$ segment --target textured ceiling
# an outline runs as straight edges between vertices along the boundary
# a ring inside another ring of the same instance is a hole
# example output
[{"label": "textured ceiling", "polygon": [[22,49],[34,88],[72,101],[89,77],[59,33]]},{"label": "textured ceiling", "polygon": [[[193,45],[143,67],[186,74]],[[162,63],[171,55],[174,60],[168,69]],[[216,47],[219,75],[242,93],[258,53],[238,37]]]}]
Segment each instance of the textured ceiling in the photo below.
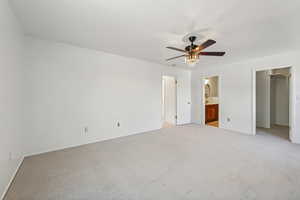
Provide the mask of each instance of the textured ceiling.
[{"label": "textured ceiling", "polygon": [[22,25],[26,34],[50,40],[69,43],[77,46],[99,50],[115,54],[143,59],[164,64],[175,64],[179,67],[189,68],[184,64],[184,57],[168,63],[164,59],[181,54],[164,48],[170,45],[178,47],[185,47],[181,37],[191,32],[197,32],[203,36],[201,42],[209,38],[216,40],[216,44],[206,50],[223,50],[227,52],[226,57],[202,57],[196,67],[203,65],[210,65],[233,62],[248,58],[269,55],[296,48],[300,45],[298,34],[300,29],[297,21],[300,17],[300,0],[294,0],[285,1],[279,0],[251,0],[246,1],[240,0],[187,0],[183,1],[169,0],[154,1],[150,0],[11,0],[12,6]]}]

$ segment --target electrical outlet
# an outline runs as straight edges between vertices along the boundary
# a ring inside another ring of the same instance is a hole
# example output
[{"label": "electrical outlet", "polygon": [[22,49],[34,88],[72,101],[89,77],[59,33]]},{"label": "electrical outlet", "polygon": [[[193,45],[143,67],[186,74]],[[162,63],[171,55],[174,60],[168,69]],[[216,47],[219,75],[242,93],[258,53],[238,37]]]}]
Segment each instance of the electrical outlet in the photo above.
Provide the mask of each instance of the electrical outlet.
[{"label": "electrical outlet", "polygon": [[117,122],[117,127],[120,127],[120,122]]},{"label": "electrical outlet", "polygon": [[85,127],[84,128],[84,133],[87,134],[88,132],[89,131],[87,126]]}]

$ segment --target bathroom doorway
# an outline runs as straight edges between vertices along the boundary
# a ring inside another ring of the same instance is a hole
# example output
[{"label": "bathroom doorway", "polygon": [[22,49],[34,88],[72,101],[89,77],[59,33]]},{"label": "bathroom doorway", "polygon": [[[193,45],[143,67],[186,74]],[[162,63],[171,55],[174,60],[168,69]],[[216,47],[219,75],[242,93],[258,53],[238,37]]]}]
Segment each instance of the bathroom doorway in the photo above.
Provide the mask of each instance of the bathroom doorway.
[{"label": "bathroom doorway", "polygon": [[217,76],[211,76],[213,77],[208,77],[204,78],[204,83],[203,87],[204,93],[204,98],[205,118],[205,124],[209,126],[218,127],[219,127],[219,77]]}]

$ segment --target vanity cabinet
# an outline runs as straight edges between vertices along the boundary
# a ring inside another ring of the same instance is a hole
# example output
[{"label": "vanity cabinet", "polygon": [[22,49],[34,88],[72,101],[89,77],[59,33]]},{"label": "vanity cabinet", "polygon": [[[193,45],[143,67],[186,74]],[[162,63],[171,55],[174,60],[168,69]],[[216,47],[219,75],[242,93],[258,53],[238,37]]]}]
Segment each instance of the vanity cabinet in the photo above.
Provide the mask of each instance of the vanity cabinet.
[{"label": "vanity cabinet", "polygon": [[214,121],[218,121],[218,115],[219,105],[217,104],[208,104],[210,105],[205,105],[205,123]]}]

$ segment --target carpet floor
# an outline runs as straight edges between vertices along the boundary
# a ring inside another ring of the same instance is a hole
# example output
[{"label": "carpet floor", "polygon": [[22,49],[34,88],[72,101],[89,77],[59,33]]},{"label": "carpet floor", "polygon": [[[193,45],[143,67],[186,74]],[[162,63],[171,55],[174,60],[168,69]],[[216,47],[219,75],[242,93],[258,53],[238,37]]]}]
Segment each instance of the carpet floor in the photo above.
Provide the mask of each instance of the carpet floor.
[{"label": "carpet floor", "polygon": [[237,200],[259,199],[264,200],[300,200],[300,145],[293,144],[286,140],[270,134],[258,134],[254,136],[249,136],[208,126],[187,125],[168,128],[150,132],[96,143],[25,158],[23,163],[6,196],[5,200],[146,200]]}]

